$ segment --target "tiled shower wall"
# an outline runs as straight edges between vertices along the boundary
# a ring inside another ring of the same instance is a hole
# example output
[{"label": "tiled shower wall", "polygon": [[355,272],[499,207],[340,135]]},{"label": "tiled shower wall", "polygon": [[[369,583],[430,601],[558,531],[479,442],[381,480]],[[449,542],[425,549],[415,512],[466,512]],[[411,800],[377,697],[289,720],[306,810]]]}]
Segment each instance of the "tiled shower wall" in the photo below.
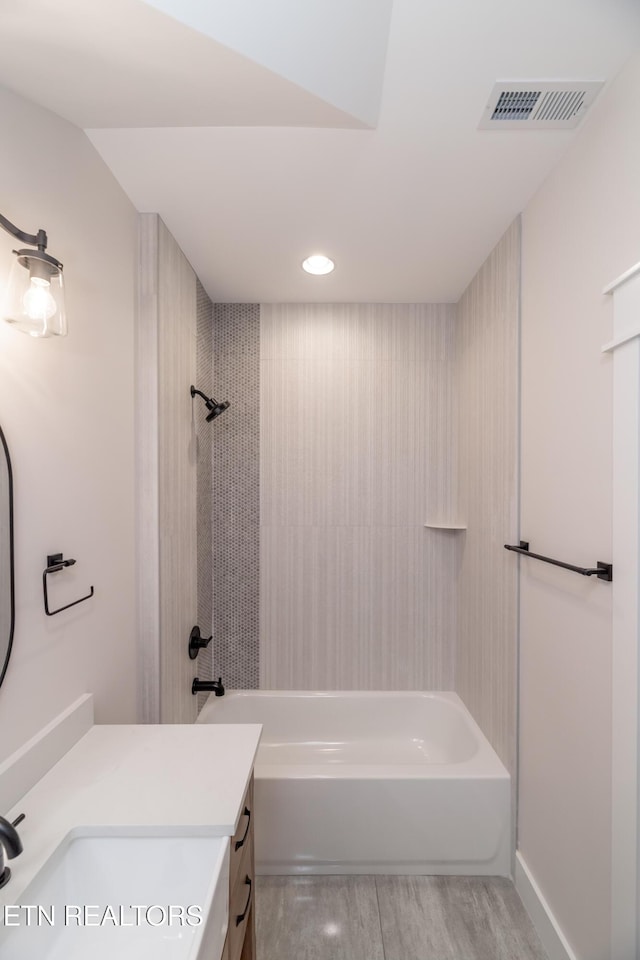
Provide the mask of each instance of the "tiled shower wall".
[{"label": "tiled shower wall", "polygon": [[[458,305],[215,305],[213,315],[213,394],[231,401],[232,408],[208,427],[212,445],[213,676],[221,674],[228,686],[285,688],[454,689],[459,692],[510,770],[514,771],[516,713],[516,565],[502,544],[517,537],[519,225],[516,221],[478,273]],[[427,529],[424,522],[467,521],[468,531],[457,533]]]},{"label": "tiled shower wall", "polygon": [[453,415],[454,305],[284,305],[261,307],[261,541],[260,596],[261,618],[260,679],[262,687],[292,689],[452,689],[456,624],[455,583],[458,544],[451,534],[424,528],[425,520],[452,520],[456,442]]},{"label": "tiled shower wall", "polygon": [[139,716],[144,722],[191,723],[196,717],[196,704],[191,689],[195,666],[186,654],[186,643],[197,613],[197,469],[194,417],[189,388],[196,374],[196,276],[184,254],[157,214],[139,215],[139,305],[137,323],[137,434],[139,590],[138,600],[139,630]]},{"label": "tiled shower wall", "polygon": [[456,649],[456,689],[509,770],[515,772],[516,741],[517,641],[517,556],[504,550],[504,543],[518,543],[518,422],[519,416],[518,347],[520,283],[520,220],[515,221],[475,277],[458,304],[456,331],[456,390],[458,409],[460,514],[467,523],[458,588],[458,633]]},{"label": "tiled shower wall", "polygon": [[[212,597],[213,563],[212,498],[212,457],[211,426],[206,421],[206,408],[200,399],[195,399],[193,407],[196,424],[197,452],[197,595],[198,624],[204,636],[210,636],[213,629],[213,606]],[[196,285],[197,308],[196,377],[195,386],[210,396],[212,392],[212,362],[213,340],[212,336],[213,304],[198,279]],[[197,661],[197,674],[202,679],[212,679],[212,644],[200,651]],[[201,693],[198,697],[198,710],[202,707],[209,694]]]}]

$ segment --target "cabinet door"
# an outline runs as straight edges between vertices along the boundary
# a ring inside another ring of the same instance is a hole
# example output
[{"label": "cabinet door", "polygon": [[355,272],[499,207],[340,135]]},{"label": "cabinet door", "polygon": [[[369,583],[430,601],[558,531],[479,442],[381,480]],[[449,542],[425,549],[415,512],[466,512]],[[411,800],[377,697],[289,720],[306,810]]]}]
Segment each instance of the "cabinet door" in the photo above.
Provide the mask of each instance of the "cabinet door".
[{"label": "cabinet door", "polygon": [[229,926],[225,948],[228,952],[223,960],[255,960],[255,915],[254,906],[255,884],[253,811],[253,777],[252,777],[243,800],[242,813],[235,836],[231,839],[230,863]]}]

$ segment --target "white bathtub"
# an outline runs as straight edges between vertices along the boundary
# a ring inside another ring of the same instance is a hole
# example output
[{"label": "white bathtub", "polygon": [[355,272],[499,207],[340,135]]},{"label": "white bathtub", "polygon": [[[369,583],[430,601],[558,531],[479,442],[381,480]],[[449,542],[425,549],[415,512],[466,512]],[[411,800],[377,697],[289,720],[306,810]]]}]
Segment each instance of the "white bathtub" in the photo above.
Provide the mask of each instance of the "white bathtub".
[{"label": "white bathtub", "polygon": [[453,693],[258,691],[229,691],[223,698],[210,697],[197,719],[202,723],[262,723],[264,728],[255,766],[255,818],[256,870],[260,874],[333,873],[359,873],[511,875],[510,776],[460,699]]}]

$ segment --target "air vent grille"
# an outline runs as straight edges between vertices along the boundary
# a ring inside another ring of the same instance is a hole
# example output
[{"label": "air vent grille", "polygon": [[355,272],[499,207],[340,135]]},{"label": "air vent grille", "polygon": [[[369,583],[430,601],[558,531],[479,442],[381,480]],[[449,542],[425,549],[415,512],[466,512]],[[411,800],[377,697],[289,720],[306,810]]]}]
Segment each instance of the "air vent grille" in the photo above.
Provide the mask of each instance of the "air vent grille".
[{"label": "air vent grille", "polygon": [[503,91],[500,95],[490,120],[525,120],[529,118],[537,103],[541,95],[540,91]]},{"label": "air vent grille", "polygon": [[587,93],[584,89],[575,91],[563,91],[547,92],[540,98],[540,102],[535,112],[534,120],[563,121],[569,120],[578,115],[582,109]]},{"label": "air vent grille", "polygon": [[566,81],[503,81],[495,84],[480,125],[480,129],[570,129],[576,126],[603,86],[602,82],[594,81],[570,82]]}]

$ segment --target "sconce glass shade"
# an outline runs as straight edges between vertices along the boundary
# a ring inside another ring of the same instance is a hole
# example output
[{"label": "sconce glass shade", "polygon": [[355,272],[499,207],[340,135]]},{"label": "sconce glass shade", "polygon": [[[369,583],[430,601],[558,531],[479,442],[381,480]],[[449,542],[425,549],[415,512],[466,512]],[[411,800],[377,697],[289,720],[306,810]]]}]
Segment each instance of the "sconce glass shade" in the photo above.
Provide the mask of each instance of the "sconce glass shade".
[{"label": "sconce glass shade", "polygon": [[41,250],[22,249],[14,252],[16,256],[9,278],[3,311],[3,318],[15,328],[36,338],[45,338],[53,336],[66,336],[67,331],[62,264]]}]

